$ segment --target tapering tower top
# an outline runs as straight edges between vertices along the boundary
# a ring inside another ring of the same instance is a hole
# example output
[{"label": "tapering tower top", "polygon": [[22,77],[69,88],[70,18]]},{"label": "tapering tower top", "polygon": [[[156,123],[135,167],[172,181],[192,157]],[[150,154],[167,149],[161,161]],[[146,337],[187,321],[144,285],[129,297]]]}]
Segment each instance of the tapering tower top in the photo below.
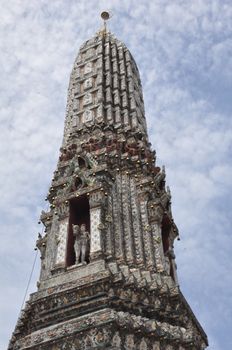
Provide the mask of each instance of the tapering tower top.
[{"label": "tapering tower top", "polygon": [[[116,129],[122,127],[128,129],[135,129],[140,130],[143,134],[147,134],[147,130],[144,112],[144,107],[141,83],[138,68],[131,54],[125,45],[104,29],[104,36],[101,31],[82,45],[76,58],[70,79],[64,132],[63,147],[67,146],[68,141],[73,134],[77,134],[87,128],[110,126]],[[109,17],[109,13],[103,12],[102,15],[105,19]]]}]

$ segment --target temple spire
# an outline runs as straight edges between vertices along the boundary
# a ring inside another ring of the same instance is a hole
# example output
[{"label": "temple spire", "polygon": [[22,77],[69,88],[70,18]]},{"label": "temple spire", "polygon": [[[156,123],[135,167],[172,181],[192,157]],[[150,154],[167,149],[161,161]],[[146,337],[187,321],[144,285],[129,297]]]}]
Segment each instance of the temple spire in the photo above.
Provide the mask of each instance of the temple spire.
[{"label": "temple spire", "polygon": [[89,350],[123,350],[204,350],[208,339],[180,291],[177,276],[173,241],[179,236],[171,211],[171,194],[165,183],[165,170],[157,166],[155,152],[151,147],[147,131],[142,88],[139,72],[136,63],[127,47],[107,31],[106,23],[111,15],[104,10],[101,15],[104,22],[104,29],[80,47],[70,78],[62,148],[47,197],[51,208],[41,213],[41,221],[45,227],[44,234],[39,236],[36,243],[41,255],[41,269],[37,292],[33,293],[21,313],[11,340],[8,350],[70,350],[74,349]]}]

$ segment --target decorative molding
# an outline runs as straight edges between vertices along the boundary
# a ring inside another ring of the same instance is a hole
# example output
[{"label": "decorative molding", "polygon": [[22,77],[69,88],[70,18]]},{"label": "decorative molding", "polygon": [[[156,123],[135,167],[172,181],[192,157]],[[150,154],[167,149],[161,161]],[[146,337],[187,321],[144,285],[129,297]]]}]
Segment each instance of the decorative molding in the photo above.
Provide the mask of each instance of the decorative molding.
[{"label": "decorative molding", "polygon": [[57,242],[57,250],[56,261],[56,265],[61,265],[65,264],[66,246],[67,236],[68,222],[68,218],[66,218],[60,221],[59,230],[57,237],[56,236]]},{"label": "decorative molding", "polygon": [[90,232],[91,236],[90,243],[90,258],[92,257],[93,253],[100,252],[102,251],[101,233],[101,229],[99,226],[101,223],[101,209],[99,208],[91,208],[90,211],[90,223],[91,227]]}]

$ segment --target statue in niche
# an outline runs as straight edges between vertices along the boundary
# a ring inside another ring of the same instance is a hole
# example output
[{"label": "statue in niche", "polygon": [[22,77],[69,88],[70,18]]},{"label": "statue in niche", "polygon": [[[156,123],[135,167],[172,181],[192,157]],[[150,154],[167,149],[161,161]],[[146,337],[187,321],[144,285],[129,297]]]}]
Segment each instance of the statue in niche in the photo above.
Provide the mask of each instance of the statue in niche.
[{"label": "statue in niche", "polygon": [[87,252],[90,238],[90,234],[89,233],[86,229],[86,224],[76,225],[73,224],[72,226],[73,230],[74,240],[75,238],[74,247],[76,259],[76,265],[79,264],[80,261],[82,265],[87,263]]}]

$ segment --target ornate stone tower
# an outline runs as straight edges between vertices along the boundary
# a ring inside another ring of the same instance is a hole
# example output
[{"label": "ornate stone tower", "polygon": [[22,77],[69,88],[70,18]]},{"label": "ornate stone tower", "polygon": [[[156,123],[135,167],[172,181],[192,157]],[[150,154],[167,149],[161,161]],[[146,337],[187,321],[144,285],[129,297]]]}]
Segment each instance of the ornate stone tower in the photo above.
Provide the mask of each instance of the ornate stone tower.
[{"label": "ornate stone tower", "polygon": [[37,292],[31,295],[18,321],[8,349],[69,350],[80,349],[143,350],[206,349],[207,337],[180,291],[178,285],[173,244],[179,233],[171,214],[171,194],[165,183],[165,170],[156,166],[155,155],[148,140],[140,76],[135,62],[127,47],[111,34],[104,30],[82,45],[75,61],[70,80],[63,142],[60,155],[47,198],[50,204],[50,211],[42,212],[41,219],[45,227],[45,234],[37,239],[37,246],[41,253],[41,271]]}]

